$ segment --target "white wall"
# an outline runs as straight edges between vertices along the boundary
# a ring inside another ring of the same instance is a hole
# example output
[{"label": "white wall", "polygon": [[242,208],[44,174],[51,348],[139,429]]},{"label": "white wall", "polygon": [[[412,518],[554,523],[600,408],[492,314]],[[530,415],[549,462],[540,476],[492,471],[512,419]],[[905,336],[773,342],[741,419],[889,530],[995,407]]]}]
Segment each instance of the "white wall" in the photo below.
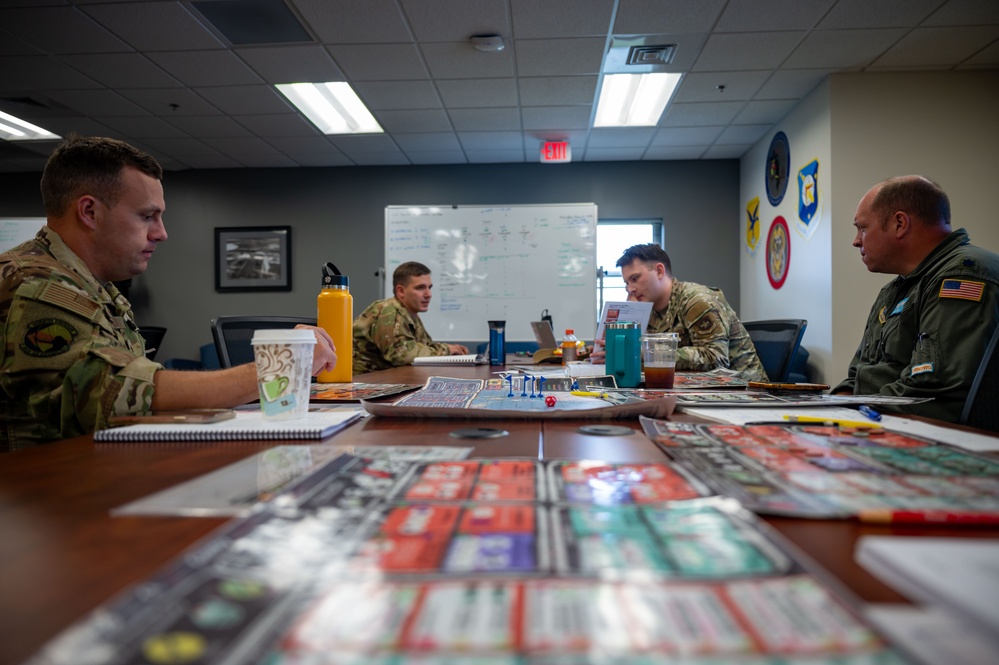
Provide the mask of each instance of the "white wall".
[{"label": "white wall", "polygon": [[[830,224],[832,210],[828,196],[830,189],[830,150],[829,87],[827,82],[822,84],[789,113],[782,121],[741,159],[740,259],[741,303],[740,317],[743,321],[780,318],[801,318],[809,321],[802,343],[810,352],[809,363],[816,381],[828,381],[836,372],[829,369],[832,350],[832,312],[830,308],[831,281]],[[766,157],[772,139],[779,130],[786,134],[790,148],[790,178],[784,198],[776,207],[770,204],[765,187]],[[790,258],[787,277],[780,289],[774,289],[767,274],[766,257],[767,235],[776,216],[784,217],[790,231]],[[797,223],[799,193],[797,175],[800,169],[818,159],[819,210],[803,232]],[[755,252],[750,253],[746,240],[747,204],[755,197],[759,197],[760,237]]]}]

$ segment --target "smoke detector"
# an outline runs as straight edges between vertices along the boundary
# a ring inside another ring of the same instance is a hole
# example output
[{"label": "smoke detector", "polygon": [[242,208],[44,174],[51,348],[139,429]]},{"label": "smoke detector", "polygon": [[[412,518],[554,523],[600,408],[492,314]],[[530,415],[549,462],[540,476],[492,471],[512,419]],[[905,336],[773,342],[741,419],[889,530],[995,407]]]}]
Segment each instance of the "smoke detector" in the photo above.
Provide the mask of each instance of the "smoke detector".
[{"label": "smoke detector", "polygon": [[503,39],[500,35],[493,34],[491,35],[478,35],[470,37],[470,42],[475,50],[486,52],[495,52],[502,51],[505,47]]}]

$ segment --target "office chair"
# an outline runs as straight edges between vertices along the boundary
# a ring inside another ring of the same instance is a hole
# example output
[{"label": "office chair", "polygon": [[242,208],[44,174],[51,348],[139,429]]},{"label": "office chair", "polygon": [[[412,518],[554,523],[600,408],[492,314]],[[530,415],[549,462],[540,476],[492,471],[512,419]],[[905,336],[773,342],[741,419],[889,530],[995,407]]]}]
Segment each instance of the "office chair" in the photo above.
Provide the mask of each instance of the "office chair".
[{"label": "office chair", "polygon": [[999,400],[999,355],[995,351],[999,337],[999,328],[996,329],[986,349],[970,389],[959,423],[973,427],[999,432],[999,410],[996,405]]},{"label": "office chair", "polygon": [[139,326],[139,332],[145,341],[146,357],[151,360],[154,360],[157,352],[161,346],[162,342],[167,330],[165,327],[153,326]]},{"label": "office chair", "polygon": [[276,316],[224,316],[213,319],[211,323],[213,337],[221,368],[227,368],[251,362],[255,359],[251,343],[254,331],[264,329],[289,329],[301,324],[316,326],[316,318],[307,318]]},{"label": "office chair", "polygon": [[808,321],[800,319],[787,319],[783,320],[767,320],[742,322],[753,342],[761,362],[771,382],[787,382],[794,357],[800,344]]}]

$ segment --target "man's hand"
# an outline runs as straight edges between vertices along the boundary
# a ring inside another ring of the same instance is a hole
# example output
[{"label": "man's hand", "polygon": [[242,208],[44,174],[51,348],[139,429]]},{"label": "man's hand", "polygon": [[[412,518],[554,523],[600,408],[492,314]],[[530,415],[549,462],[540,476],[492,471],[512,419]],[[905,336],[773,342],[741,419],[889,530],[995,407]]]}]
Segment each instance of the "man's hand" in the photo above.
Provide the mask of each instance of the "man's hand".
[{"label": "man's hand", "polygon": [[447,343],[450,355],[464,355],[469,353],[469,349],[463,345]]},{"label": "man's hand", "polygon": [[323,329],[318,327],[300,324],[295,326],[296,329],[301,329],[312,330],[316,337],[316,343],[313,350],[312,376],[314,376],[323,371],[332,371],[336,365],[337,359],[335,346],[329,334]]},{"label": "man's hand", "polygon": [[594,364],[600,364],[605,362],[606,352],[604,345],[600,340],[595,340],[594,343],[593,349],[589,356],[590,362]]}]

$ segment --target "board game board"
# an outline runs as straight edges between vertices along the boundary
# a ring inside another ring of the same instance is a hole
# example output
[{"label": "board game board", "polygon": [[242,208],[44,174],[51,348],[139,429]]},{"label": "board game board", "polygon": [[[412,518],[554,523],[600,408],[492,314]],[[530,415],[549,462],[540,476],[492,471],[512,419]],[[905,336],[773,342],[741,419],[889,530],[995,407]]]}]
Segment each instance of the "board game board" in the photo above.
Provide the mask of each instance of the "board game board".
[{"label": "board game board", "polygon": [[870,510],[925,510],[962,511],[999,517],[999,460],[915,436],[879,429],[865,430],[822,425],[694,425],[644,418],[640,419],[646,435],[661,446],[668,456],[721,494],[734,497],[749,509],[762,513],[824,517],[864,516]]},{"label": "board game board", "polygon": [[245,518],[235,519],[154,576],[101,607],[46,646],[32,662],[49,664],[228,663],[392,664],[401,662],[523,665],[567,663],[675,662],[677,655],[688,665],[806,661],[898,665],[904,662],[773,533],[732,499],[702,496],[706,489],[684,470],[670,463],[613,464],[597,461],[546,463],[531,459],[472,460],[419,463],[341,456]]},{"label": "board game board", "polygon": [[364,399],[376,399],[418,389],[420,385],[402,384],[335,383],[311,383],[310,388],[310,402],[358,402]]},{"label": "board game board", "polygon": [[430,377],[422,389],[390,403],[362,401],[362,406],[373,415],[399,417],[492,418],[503,417],[541,419],[578,418],[592,418],[596,419],[634,417],[638,415],[665,417],[671,414],[677,397],[665,395],[653,400],[639,398],[623,393],[603,390],[598,385],[585,384],[588,390],[576,391],[583,379],[577,381],[566,377],[540,378],[527,375],[509,375],[485,380],[442,377]]}]

